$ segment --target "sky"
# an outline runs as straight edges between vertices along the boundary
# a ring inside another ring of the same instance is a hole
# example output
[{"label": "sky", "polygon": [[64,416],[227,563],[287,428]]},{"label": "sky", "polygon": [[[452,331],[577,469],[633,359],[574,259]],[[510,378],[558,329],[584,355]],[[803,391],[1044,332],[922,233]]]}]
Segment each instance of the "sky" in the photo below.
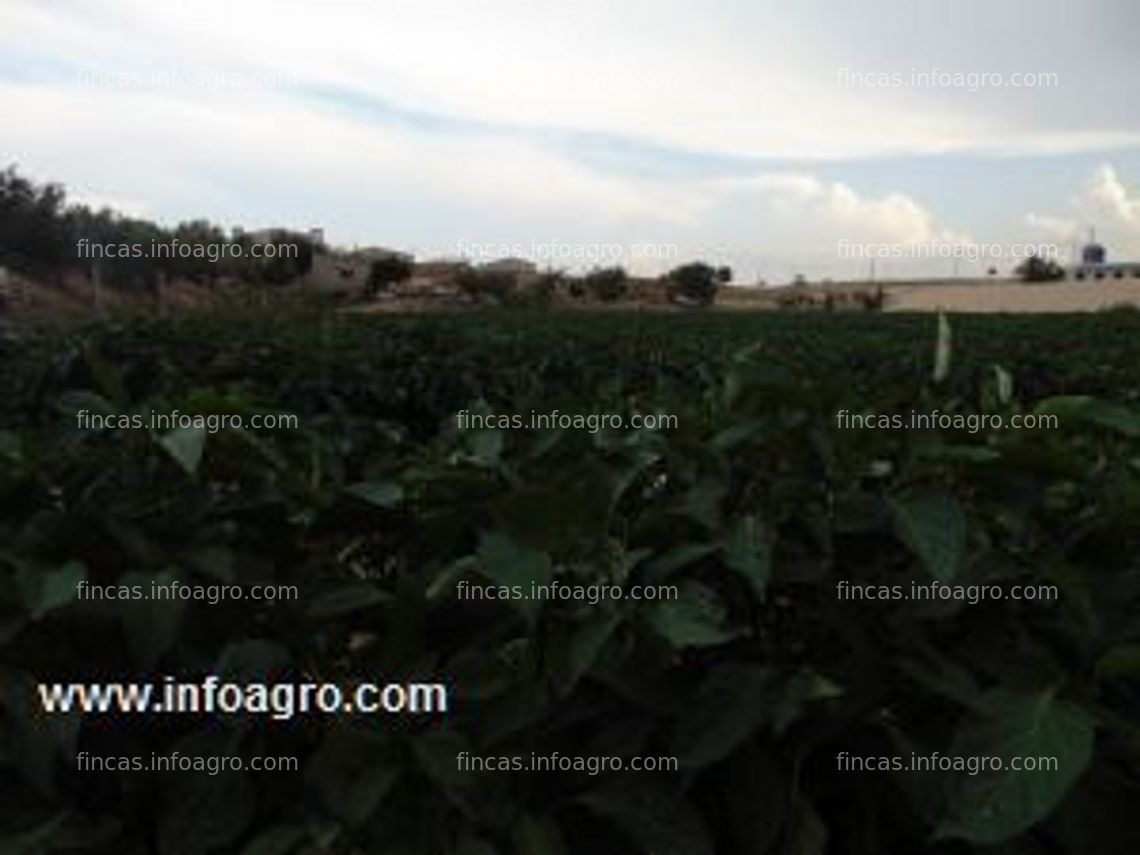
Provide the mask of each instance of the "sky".
[{"label": "sky", "polygon": [[383,245],[430,257],[518,255],[572,269],[610,261],[649,275],[694,258],[732,266],[738,283],[828,277],[911,276],[976,275],[994,267],[1005,273],[1031,245],[1065,263],[1092,228],[1113,259],[1140,260],[1140,7],[1132,0],[890,0],[769,2],[765,0],[432,0],[198,0],[190,4],[148,0],[0,0],[0,161],[36,180],[63,182],[73,199],[168,223],[203,217],[227,226],[321,228],[333,245]]}]

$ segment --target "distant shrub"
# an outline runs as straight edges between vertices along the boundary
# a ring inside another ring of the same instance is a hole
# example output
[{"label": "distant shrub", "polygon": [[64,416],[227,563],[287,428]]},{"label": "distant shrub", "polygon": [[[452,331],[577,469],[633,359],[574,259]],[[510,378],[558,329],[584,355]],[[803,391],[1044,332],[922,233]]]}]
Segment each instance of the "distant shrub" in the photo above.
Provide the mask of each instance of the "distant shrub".
[{"label": "distant shrub", "polygon": [[1025,282],[1037,283],[1061,280],[1065,278],[1064,269],[1056,262],[1050,259],[1045,259],[1039,256],[1031,255],[1016,268],[1017,275]]}]

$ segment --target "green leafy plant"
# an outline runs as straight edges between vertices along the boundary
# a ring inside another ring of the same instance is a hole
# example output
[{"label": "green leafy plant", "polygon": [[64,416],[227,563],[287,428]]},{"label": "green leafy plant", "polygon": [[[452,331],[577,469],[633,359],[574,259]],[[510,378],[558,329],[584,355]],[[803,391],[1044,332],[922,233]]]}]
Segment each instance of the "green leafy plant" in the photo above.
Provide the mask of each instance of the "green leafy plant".
[{"label": "green leafy plant", "polygon": [[[7,405],[0,440],[0,851],[119,853],[627,853],[1135,853],[1140,577],[1140,429],[1133,376],[1100,356],[1135,349],[1130,318],[963,320],[931,376],[931,319],[837,314],[823,319],[681,316],[632,325],[626,316],[568,319],[520,314],[473,326],[451,318],[370,320],[268,315],[262,325],[225,317],[24,334],[0,345]],[[244,717],[138,719],[44,715],[33,688],[40,681],[193,679],[207,673],[287,680],[443,679],[453,690],[446,716],[316,716],[282,723]],[[261,754],[299,757],[298,774],[149,775],[76,771],[75,754]],[[76,585],[170,581],[297,585],[299,601],[97,602],[77,599]],[[299,414],[298,430],[81,430],[77,411]],[[676,413],[671,430],[465,430],[454,415],[556,409],[566,412]],[[462,751],[483,755],[674,756],[678,770],[652,773],[508,773],[459,770]],[[840,410],[1058,416],[1057,430],[846,430],[835,421]],[[838,584],[1055,584],[1057,601],[850,601],[834,595]],[[932,754],[1056,757],[1055,773],[855,772],[838,767],[837,757]],[[458,596],[458,582],[526,586],[550,583],[676,585],[675,600],[469,601]],[[1065,337],[1092,331],[1082,356],[1058,364]]]}]

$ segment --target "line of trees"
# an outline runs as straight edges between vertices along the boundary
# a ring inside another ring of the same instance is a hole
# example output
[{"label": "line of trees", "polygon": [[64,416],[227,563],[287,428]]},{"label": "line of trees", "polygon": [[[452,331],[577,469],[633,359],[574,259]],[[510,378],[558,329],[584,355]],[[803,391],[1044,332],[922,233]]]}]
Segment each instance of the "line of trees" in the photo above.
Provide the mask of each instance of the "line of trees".
[{"label": "line of trees", "polygon": [[[148,220],[124,216],[106,208],[96,210],[84,204],[68,204],[64,188],[56,183],[37,184],[24,177],[12,166],[0,172],[0,266],[33,278],[59,282],[67,272],[79,271],[91,278],[97,274],[105,284],[122,289],[150,290],[158,287],[162,277],[213,286],[225,278],[249,284],[281,285],[309,272],[318,249],[306,236],[280,231],[270,237],[275,251],[263,251],[260,259],[251,254],[252,239],[236,230],[230,233],[205,219],[186,221],[168,229]],[[169,251],[160,257],[150,249],[160,244],[173,245],[183,251]],[[116,246],[113,255],[95,248]]]},{"label": "line of trees", "polygon": [[[252,285],[284,285],[310,272],[315,254],[323,250],[303,235],[277,230],[267,240],[277,250],[254,258],[251,238],[237,229],[230,232],[204,219],[185,221],[170,229],[148,220],[124,216],[106,208],[96,210],[82,204],[68,204],[64,187],[54,183],[37,184],[20,175],[13,166],[0,172],[0,266],[36,279],[60,282],[67,273],[78,271],[109,286],[125,290],[156,291],[164,280],[183,280],[214,288],[221,280]],[[460,275],[457,283],[463,292],[480,302],[503,304],[526,300],[549,301],[556,292],[578,299],[614,304],[630,297],[631,281],[623,267],[600,268],[578,277],[555,271],[545,274],[524,294],[511,274],[474,268]],[[696,261],[676,268],[662,278],[669,300],[682,304],[704,306],[713,303],[718,287],[731,281],[732,270]],[[412,275],[411,265],[404,258],[378,259],[371,267],[365,289],[373,297]],[[107,246],[139,248],[136,252],[108,254],[85,250]],[[193,250],[156,255],[150,248],[166,244]]]},{"label": "line of trees", "polygon": [[[633,291],[629,274],[620,266],[595,269],[578,276],[555,270],[547,271],[528,284],[521,286],[514,273],[476,268],[465,269],[457,276],[456,283],[461,291],[476,302],[500,305],[548,305],[558,294],[573,300],[606,303],[618,303],[630,298]],[[719,287],[732,281],[732,270],[727,267],[714,267],[702,262],[693,262],[676,268],[659,279],[665,294],[671,302],[695,306],[706,306],[713,303]]]}]

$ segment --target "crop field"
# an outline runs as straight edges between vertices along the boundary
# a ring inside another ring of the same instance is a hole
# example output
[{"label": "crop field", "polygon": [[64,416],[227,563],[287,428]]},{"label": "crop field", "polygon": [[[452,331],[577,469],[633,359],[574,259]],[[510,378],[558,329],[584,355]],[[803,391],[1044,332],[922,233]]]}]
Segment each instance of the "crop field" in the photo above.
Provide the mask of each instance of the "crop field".
[{"label": "crop field", "polygon": [[[269,312],[0,331],[0,828],[36,828],[39,835],[0,841],[0,852],[168,855],[327,853],[397,855],[774,855],[967,853],[1136,855],[1140,843],[1140,312],[1042,316],[736,312],[569,314],[500,311],[462,315],[374,316]],[[241,682],[393,683],[445,686],[446,706],[417,713],[257,715],[248,709],[208,716],[88,711],[44,715],[35,686],[48,680],[155,682],[206,674]],[[69,764],[74,756],[172,753],[299,757],[297,773],[154,777],[105,769],[94,787]],[[77,590],[177,582],[201,587],[283,585],[300,595],[281,600],[89,600]],[[612,591],[655,585],[673,591],[667,598],[464,598],[465,589],[551,586]],[[627,768],[471,769],[470,758],[619,757]],[[944,422],[910,429],[853,426],[852,415],[941,414]],[[881,592],[918,586],[989,594],[927,599],[847,596],[853,586]],[[590,427],[596,415],[671,417],[661,428]],[[990,758],[990,768],[905,766],[914,757]],[[216,417],[193,425],[153,427],[151,412]],[[533,427],[533,412],[584,418],[568,428]],[[668,758],[658,771],[629,771],[631,758]],[[1010,592],[1032,586],[1055,596],[1016,600]]]}]

